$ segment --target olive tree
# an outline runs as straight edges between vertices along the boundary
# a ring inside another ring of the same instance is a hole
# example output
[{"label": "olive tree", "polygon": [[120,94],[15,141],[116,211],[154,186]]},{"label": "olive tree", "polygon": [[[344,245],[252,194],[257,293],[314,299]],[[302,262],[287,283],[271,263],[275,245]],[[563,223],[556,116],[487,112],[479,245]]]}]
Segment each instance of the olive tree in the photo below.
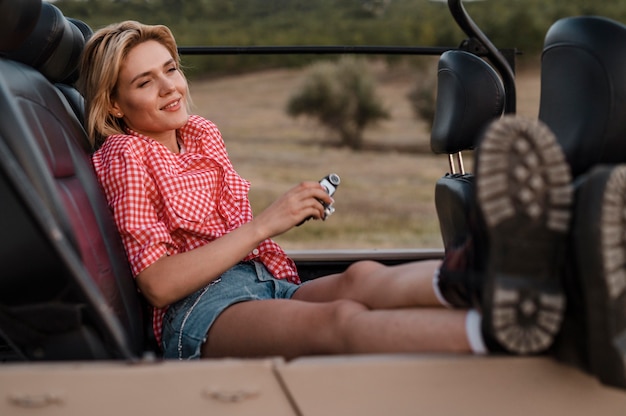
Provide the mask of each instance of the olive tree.
[{"label": "olive tree", "polygon": [[417,75],[415,84],[406,96],[410,104],[416,118],[426,121],[431,129],[434,119],[436,106],[437,82],[437,61],[431,61],[431,63],[420,68]]},{"label": "olive tree", "polygon": [[342,144],[357,150],[362,148],[363,142],[363,132],[366,127],[373,125],[380,120],[389,118],[389,113],[384,107],[380,99],[375,93],[374,80],[372,75],[368,72],[364,61],[351,57],[343,57],[338,62],[323,61],[312,64],[302,84],[289,99],[287,106],[287,112],[291,117],[306,116],[315,119],[324,126],[338,134]]}]

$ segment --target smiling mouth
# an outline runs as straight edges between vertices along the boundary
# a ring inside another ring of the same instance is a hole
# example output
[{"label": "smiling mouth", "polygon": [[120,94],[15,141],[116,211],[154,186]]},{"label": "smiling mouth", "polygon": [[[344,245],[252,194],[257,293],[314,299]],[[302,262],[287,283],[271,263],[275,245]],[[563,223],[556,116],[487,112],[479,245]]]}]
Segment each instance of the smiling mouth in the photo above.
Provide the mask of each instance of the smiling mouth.
[{"label": "smiling mouth", "polygon": [[172,108],[176,106],[180,103],[180,99],[177,100],[172,102],[163,107],[162,110],[167,110]]}]

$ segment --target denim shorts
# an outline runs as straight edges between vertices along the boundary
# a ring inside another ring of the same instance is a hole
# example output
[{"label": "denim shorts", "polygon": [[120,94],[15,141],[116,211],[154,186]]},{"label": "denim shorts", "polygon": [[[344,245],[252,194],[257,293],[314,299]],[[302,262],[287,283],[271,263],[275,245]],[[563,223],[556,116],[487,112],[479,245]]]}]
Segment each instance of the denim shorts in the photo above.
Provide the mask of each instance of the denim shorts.
[{"label": "denim shorts", "polygon": [[250,261],[238,263],[213,282],[194,293],[169,306],[163,321],[162,343],[164,358],[175,359],[193,359],[200,358],[201,345],[206,341],[209,329],[220,313],[233,304],[245,301],[271,299],[290,299],[300,286],[281,279],[275,279],[261,262]]}]

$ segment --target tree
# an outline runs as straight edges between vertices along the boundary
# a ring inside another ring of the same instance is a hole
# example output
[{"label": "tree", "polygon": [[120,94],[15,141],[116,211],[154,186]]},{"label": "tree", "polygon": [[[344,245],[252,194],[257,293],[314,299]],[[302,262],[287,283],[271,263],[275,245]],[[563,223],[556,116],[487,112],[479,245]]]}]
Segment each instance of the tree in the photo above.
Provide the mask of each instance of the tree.
[{"label": "tree", "polygon": [[384,14],[391,3],[391,0],[362,0],[361,5],[362,9],[369,14],[376,17],[381,16]]},{"label": "tree", "polygon": [[437,65],[435,61],[434,65],[426,65],[420,69],[414,86],[409,92],[407,96],[416,118],[426,121],[431,129],[434,119],[436,106],[437,82]]},{"label": "tree", "polygon": [[363,132],[366,127],[373,125],[380,120],[390,118],[389,114],[375,93],[373,76],[366,70],[364,62],[353,57],[344,57],[335,63],[327,61],[314,63],[309,69],[307,76],[298,91],[290,97],[287,106],[287,113],[294,118],[303,115],[316,119],[324,126],[339,134],[342,144],[357,150],[362,148],[363,140]]}]

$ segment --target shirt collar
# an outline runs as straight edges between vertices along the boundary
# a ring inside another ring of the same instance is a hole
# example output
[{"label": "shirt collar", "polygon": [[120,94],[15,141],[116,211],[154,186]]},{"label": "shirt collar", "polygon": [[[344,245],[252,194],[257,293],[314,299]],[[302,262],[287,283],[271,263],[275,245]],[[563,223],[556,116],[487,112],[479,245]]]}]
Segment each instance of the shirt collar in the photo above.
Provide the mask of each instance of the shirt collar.
[{"label": "shirt collar", "polygon": [[[177,135],[178,139],[182,141],[181,146],[185,146],[185,142],[188,140],[198,140],[200,134],[197,127],[197,122],[195,122],[194,118],[190,116],[185,124],[177,131]],[[127,134],[137,137],[147,142],[151,143],[155,141],[154,139],[150,137],[135,131],[129,127],[125,125],[125,130]]]}]

